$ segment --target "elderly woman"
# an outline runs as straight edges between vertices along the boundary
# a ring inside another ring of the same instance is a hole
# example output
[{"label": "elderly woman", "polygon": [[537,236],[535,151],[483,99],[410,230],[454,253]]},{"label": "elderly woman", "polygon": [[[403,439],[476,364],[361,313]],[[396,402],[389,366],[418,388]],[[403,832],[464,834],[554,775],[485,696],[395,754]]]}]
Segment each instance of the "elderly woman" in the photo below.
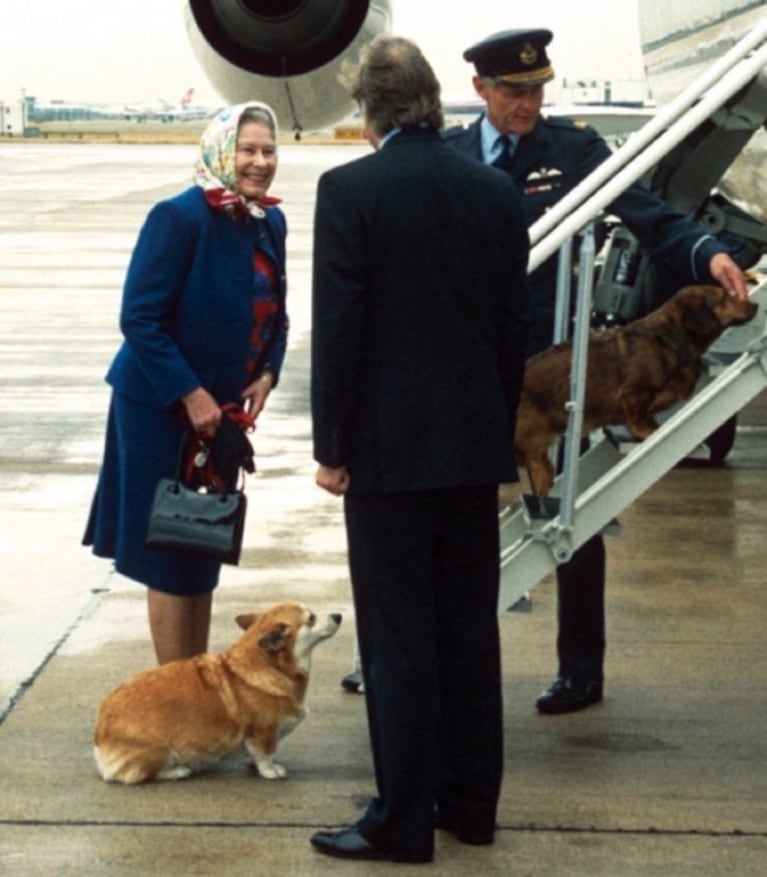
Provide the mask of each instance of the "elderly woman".
[{"label": "elderly woman", "polygon": [[84,541],[100,557],[114,558],[116,571],[148,587],[149,626],[159,663],[199,654],[207,649],[213,591],[219,580],[220,564],[144,548],[146,523],[157,480],[174,475],[183,434],[188,428],[205,437],[215,436],[225,404],[238,403],[255,419],[278,380],[286,348],[288,322],[285,307],[285,218],[276,199],[267,195],[277,167],[277,123],[271,108],[255,102],[222,110],[203,133],[193,186],[152,208],[140,232],[126,275],[120,317],[124,339],[106,376],[112,388],[103,460]]}]

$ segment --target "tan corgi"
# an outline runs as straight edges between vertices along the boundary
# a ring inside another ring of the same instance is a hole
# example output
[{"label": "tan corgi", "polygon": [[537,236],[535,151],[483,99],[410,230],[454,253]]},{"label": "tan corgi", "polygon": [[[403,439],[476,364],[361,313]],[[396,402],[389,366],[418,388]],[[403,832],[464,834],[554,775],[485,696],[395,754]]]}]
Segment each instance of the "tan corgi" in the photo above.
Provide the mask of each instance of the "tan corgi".
[{"label": "tan corgi", "polygon": [[100,707],[94,735],[96,764],[104,780],[135,784],[143,781],[186,778],[219,761],[249,753],[259,774],[266,779],[282,779],[288,772],[273,759],[279,740],[291,732],[307,715],[303,702],[307,691],[313,647],[334,635],[342,622],[341,614],[331,614],[321,624],[313,612],[298,603],[283,603],[257,614],[239,615],[235,621],[246,631],[230,648],[218,655],[206,654],[165,664],[134,676],[109,693]]}]

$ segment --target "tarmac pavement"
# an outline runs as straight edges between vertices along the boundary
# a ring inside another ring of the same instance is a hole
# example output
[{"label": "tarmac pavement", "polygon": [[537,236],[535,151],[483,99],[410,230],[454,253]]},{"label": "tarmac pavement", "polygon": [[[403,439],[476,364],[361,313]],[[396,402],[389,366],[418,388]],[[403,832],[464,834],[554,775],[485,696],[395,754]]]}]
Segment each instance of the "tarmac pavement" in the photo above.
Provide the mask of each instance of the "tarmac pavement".
[{"label": "tarmac pavement", "polygon": [[741,412],[736,445],[723,468],[677,467],[620,515],[622,534],[608,541],[608,653],[605,701],[583,712],[559,717],[536,715],[533,700],[553,677],[556,626],[553,582],[548,578],[533,591],[531,612],[506,612],[499,618],[504,652],[506,771],[496,844],[471,848],[438,831],[435,864],[424,866],[340,862],[316,854],[307,840],[318,827],[347,825],[360,815],[374,790],[363,698],[343,692],[338,682],[351,666],[354,632],[340,504],[313,485],[308,398],[309,275],[314,184],[320,169],[366,151],[363,146],[284,146],[274,194],[282,196],[289,223],[291,341],[283,378],[254,436],[259,473],[248,481],[249,509],[242,564],[225,570],[215,598],[211,650],[220,651],[236,636],[235,614],[283,599],[300,599],[319,611],[345,614],[340,633],[317,648],[308,698],[311,714],[277,753],[290,775],[282,782],[263,781],[241,764],[182,782],[129,787],[106,784],[97,775],[91,752],[93,723],[101,698],[122,679],[153,664],[142,588],[116,575],[79,544],[99,462],[108,394],[103,374],[119,339],[116,326],[122,276],[139,225],[152,202],[187,185],[193,146],[0,143],[7,181],[0,195],[0,528],[4,571],[0,607],[0,875],[314,875],[349,873],[545,875],[549,877],[750,877],[767,871],[767,713],[764,566],[767,478],[767,405],[761,396]]}]

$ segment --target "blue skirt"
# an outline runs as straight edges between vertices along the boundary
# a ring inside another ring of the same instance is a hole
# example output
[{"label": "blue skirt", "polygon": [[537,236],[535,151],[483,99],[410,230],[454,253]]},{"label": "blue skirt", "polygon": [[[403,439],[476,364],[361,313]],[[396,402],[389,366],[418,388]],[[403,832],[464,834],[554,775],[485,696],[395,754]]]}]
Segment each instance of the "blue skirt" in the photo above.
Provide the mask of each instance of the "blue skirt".
[{"label": "blue skirt", "polygon": [[113,391],[107,422],[104,455],[83,541],[97,556],[114,559],[117,572],[153,589],[177,596],[197,596],[212,591],[219,582],[220,563],[144,548],[149,511],[157,483],[162,478],[173,477],[176,473],[180,445],[185,428],[177,410],[153,408]]}]

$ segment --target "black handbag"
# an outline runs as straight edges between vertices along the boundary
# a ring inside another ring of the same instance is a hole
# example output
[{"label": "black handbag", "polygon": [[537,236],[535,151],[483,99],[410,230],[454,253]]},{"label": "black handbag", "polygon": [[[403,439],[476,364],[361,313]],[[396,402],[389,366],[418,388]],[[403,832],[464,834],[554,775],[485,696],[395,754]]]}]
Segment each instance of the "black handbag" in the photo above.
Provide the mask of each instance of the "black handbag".
[{"label": "black handbag", "polygon": [[240,558],[247,502],[244,492],[237,489],[218,492],[191,487],[183,483],[181,478],[182,462],[187,439],[186,433],[182,440],[176,478],[162,478],[157,485],[149,515],[145,547],[175,553],[190,555],[222,563],[237,565]]}]

